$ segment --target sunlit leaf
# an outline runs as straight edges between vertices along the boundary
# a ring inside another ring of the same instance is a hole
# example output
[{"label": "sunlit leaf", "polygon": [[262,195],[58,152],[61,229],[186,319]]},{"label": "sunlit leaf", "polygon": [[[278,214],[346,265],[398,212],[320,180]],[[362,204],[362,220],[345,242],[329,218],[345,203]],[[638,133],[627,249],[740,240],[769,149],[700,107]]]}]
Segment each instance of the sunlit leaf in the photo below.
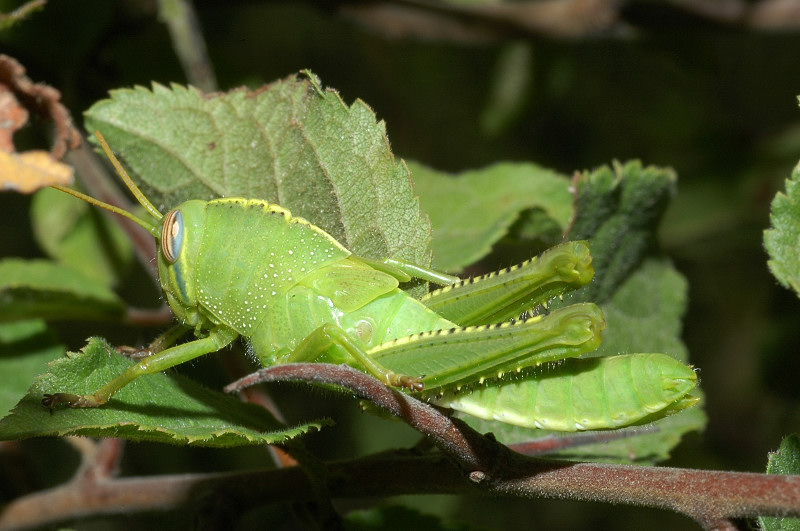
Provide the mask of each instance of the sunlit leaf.
[{"label": "sunlit leaf", "polygon": [[[769,453],[767,471],[768,474],[794,475],[800,475],[800,436],[793,434],[783,438],[779,450]],[[760,517],[759,522],[763,531],[796,531],[800,530],[800,518],[770,517]]]},{"label": "sunlit leaf", "polygon": [[572,197],[569,191],[569,179],[553,171],[528,163],[500,163],[483,169],[467,171],[455,176],[436,171],[419,164],[411,163],[414,179],[414,189],[431,220],[433,232],[434,267],[448,271],[457,271],[487,255],[495,243],[504,236],[523,211],[536,208],[564,229],[569,221],[572,211]]},{"label": "sunlit leaf", "polygon": [[334,91],[322,90],[314,78],[300,79],[293,76],[253,91],[242,89],[211,95],[177,85],[112,91],[110,99],[98,102],[86,112],[87,127],[99,130],[139,181],[149,199],[163,210],[174,206],[185,200],[236,196],[264,199],[279,205],[323,228],[354,253],[375,258],[396,257],[422,265],[430,265],[430,226],[412,193],[408,169],[390,151],[383,122],[378,122],[372,110],[359,99],[348,107]]},{"label": "sunlit leaf", "polygon": [[764,243],[770,258],[768,265],[771,272],[782,285],[793,290],[800,296],[800,229],[800,163],[794,169],[790,179],[786,180],[786,193],[778,192],[772,202],[770,219],[772,228],[764,232]]}]

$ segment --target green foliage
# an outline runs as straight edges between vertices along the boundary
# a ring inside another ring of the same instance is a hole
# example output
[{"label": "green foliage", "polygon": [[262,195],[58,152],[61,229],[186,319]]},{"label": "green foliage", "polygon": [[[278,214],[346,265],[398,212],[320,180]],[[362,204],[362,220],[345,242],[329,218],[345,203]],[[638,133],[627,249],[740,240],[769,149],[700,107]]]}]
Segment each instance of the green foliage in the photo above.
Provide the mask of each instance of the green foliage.
[{"label": "green foliage", "polygon": [[[767,474],[796,475],[800,475],[800,436],[797,434],[792,434],[783,439],[779,448],[775,453],[769,453],[767,469]],[[759,522],[763,531],[796,531],[800,530],[800,518],[768,517],[760,517]]]},{"label": "green foliage", "polygon": [[124,304],[110,289],[70,267],[43,260],[26,260],[9,258],[0,261],[0,297],[4,303],[0,307],[0,321],[5,321],[39,317],[47,319],[120,319],[124,310]]},{"label": "green foliage", "polygon": [[104,341],[94,337],[82,351],[54,361],[50,365],[50,371],[36,378],[28,393],[8,415],[0,421],[0,440],[19,439],[36,436],[77,435],[96,437],[120,437],[132,440],[216,447],[278,443],[325,425],[325,421],[312,422],[289,428],[282,426],[263,408],[208,389],[187,378],[162,373],[139,379],[116,394],[114,402],[103,408],[63,410],[52,414],[42,407],[41,398],[44,394],[64,389],[73,389],[89,394],[132,365],[132,361],[117,353]]},{"label": "green foliage", "polygon": [[656,257],[646,257],[641,263],[602,306],[606,317],[607,326],[601,346],[594,355],[611,355],[633,349],[640,352],[665,352],[683,362],[689,362],[687,348],[681,339],[682,331],[682,320],[688,301],[688,288],[686,280],[667,259]]},{"label": "green foliage", "polygon": [[631,161],[624,164],[614,163],[613,167],[602,167],[591,172],[585,172],[576,178],[575,218],[569,228],[568,235],[570,239],[590,239],[594,266],[596,274],[595,281],[578,292],[574,297],[579,300],[605,301],[611,296],[641,262],[645,256],[655,250],[655,231],[666,207],[676,190],[677,177],[672,170],[650,166],[644,168],[639,161]]},{"label": "green foliage", "polygon": [[81,272],[92,280],[106,286],[115,286],[118,278],[130,265],[133,255],[130,242],[118,224],[111,222],[108,216],[82,201],[77,201],[62,192],[48,188],[39,191],[34,196],[31,207],[31,218],[34,234],[40,246],[54,260]]},{"label": "green foliage", "polygon": [[642,166],[639,162],[633,161],[584,173],[576,181],[576,213],[568,234],[570,239],[588,239],[592,254],[595,277],[592,283],[566,296],[565,302],[594,301],[600,304],[606,316],[607,326],[601,347],[593,355],[611,355],[623,352],[664,352],[683,362],[688,361],[687,350],[680,338],[682,331],[682,320],[687,304],[687,284],[685,278],[664,258],[657,253],[656,231],[663,212],[675,190],[676,177],[673,170]]},{"label": "green foliage", "polygon": [[786,193],[778,192],[772,202],[770,219],[772,228],[764,232],[764,243],[770,258],[768,265],[771,272],[784,287],[792,289],[800,296],[800,246],[798,242],[800,238],[800,164],[793,169],[790,179],[786,179]]}]

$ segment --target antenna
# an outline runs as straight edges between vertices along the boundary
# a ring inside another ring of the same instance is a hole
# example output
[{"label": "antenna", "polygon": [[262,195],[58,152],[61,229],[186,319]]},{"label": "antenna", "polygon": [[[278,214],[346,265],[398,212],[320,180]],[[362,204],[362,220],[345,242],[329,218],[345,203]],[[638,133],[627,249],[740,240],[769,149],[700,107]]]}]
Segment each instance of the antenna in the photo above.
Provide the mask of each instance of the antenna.
[{"label": "antenna", "polygon": [[[94,133],[102,148],[114,167],[117,173],[137,200],[157,222],[161,222],[163,215],[144,195],[136,185],[111,150],[104,138],[99,131],[95,131]],[[125,210],[118,207],[99,200],[78,191],[58,185],[52,185],[52,187],[89,203],[127,218],[142,227],[149,232],[156,238],[160,237],[160,226],[146,221]]]}]

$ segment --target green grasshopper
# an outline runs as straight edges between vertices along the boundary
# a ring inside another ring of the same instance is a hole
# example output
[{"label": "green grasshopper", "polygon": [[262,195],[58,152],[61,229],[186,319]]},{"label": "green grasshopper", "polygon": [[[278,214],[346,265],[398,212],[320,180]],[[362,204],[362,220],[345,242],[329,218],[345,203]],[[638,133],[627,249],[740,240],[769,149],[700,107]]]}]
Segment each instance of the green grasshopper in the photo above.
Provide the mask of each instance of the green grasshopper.
[{"label": "green grasshopper", "polygon": [[[128,212],[72,190],[58,187],[63,191],[128,218],[145,228],[159,241],[158,268],[162,293],[180,323],[157,339],[133,366],[92,394],[53,393],[45,395],[41,403],[52,410],[60,404],[78,408],[103,406],[116,391],[142,375],[156,373],[222,348],[242,336],[263,366],[306,361],[346,363],[374,376],[387,385],[413,391],[430,400],[458,409],[458,401],[448,401],[447,394],[518,370],[581,355],[597,348],[605,324],[601,310],[592,303],[576,304],[522,320],[512,319],[557,295],[588,283],[594,275],[586,242],[566,242],[547,251],[539,257],[504,271],[466,280],[393,259],[379,261],[355,256],[321,229],[278,206],[256,199],[230,198],[186,201],[163,216],[136,187],[99,133],[95,135],[123,181],[156,222],[148,222]],[[418,301],[397,287],[412,278],[447,285]],[[664,394],[662,410],[675,403],[694,386],[692,369],[684,366],[680,381],[692,380],[678,397],[673,393]],[[197,340],[174,345],[188,331],[193,330]]]}]

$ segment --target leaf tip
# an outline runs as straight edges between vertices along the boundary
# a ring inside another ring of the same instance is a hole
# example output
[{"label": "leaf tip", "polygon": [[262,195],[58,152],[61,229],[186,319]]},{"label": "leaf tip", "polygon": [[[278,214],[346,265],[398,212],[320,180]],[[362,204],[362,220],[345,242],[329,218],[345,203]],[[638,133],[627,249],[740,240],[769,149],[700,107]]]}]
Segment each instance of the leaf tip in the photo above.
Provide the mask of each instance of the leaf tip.
[{"label": "leaf tip", "polygon": [[308,80],[311,85],[314,89],[320,96],[324,96],[325,91],[322,87],[321,83],[321,79],[309,69],[304,69],[300,71]]}]

